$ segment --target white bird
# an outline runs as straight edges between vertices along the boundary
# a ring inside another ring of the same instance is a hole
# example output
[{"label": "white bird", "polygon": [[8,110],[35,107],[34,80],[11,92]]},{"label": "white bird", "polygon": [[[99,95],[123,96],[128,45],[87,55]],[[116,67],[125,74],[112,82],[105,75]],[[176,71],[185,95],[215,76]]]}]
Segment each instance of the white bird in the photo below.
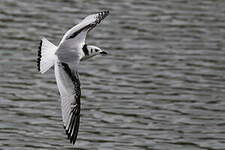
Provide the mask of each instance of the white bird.
[{"label": "white bird", "polygon": [[104,11],[96,14],[90,15],[85,18],[78,24],[73,27],[66,32],[58,46],[56,46],[50,42],[46,38],[42,38],[39,49],[37,63],[38,69],[41,73],[45,73],[48,70],[54,65],[54,69],[57,86],[59,90],[61,102],[62,118],[66,132],[71,143],[75,144],[77,138],[79,126],[80,118],[80,101],[81,93],[79,77],[78,72],[78,65],[80,61],[88,59],[99,54],[104,55],[108,53],[95,46],[85,44],[85,40],[87,33],[91,30],[105,18],[109,13],[109,11]]}]

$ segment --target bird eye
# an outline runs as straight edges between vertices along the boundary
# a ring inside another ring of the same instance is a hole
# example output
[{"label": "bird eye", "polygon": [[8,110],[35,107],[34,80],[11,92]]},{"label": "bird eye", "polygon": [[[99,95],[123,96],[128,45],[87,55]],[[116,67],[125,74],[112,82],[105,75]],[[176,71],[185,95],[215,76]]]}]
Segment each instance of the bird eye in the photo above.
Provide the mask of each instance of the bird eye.
[{"label": "bird eye", "polygon": [[95,52],[98,52],[98,49],[95,49]]}]

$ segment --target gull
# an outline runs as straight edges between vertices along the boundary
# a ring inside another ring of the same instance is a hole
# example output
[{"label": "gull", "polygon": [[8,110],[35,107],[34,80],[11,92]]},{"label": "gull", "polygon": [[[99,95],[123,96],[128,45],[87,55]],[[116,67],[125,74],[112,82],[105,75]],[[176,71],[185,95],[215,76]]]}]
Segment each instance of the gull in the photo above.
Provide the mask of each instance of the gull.
[{"label": "gull", "polygon": [[80,108],[81,110],[80,101],[81,93],[79,76],[78,71],[78,66],[80,62],[88,59],[94,56],[99,55],[104,55],[108,53],[95,46],[86,44],[85,41],[87,34],[91,30],[103,20],[109,13],[109,11],[103,11],[98,13],[90,15],[86,17],[78,24],[73,27],[67,31],[60,42],[58,46],[56,46],[50,42],[46,38],[42,38],[39,48],[37,62],[38,72],[44,73],[52,67],[54,67],[54,71],[57,85],[60,95],[61,103],[62,116],[63,124],[67,134],[68,138],[73,145],[77,138],[80,120]]}]

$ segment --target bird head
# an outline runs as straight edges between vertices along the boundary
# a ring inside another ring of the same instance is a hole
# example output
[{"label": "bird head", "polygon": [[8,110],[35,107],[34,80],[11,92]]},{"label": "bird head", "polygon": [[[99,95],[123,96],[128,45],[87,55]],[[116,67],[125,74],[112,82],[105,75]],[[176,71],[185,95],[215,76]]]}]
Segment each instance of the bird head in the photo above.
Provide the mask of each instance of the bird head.
[{"label": "bird head", "polygon": [[80,59],[82,60],[86,60],[94,56],[99,55],[106,55],[107,53],[107,52],[100,49],[99,47],[91,45],[87,45],[85,44],[82,49],[84,54],[84,56]]}]

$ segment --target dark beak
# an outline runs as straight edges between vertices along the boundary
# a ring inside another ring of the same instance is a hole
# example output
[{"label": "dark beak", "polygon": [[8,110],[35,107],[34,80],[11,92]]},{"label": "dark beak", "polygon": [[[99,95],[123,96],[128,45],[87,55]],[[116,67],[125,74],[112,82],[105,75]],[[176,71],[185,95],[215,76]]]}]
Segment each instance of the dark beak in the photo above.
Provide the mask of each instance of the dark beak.
[{"label": "dark beak", "polygon": [[104,51],[100,52],[101,55],[107,55],[108,53]]}]

